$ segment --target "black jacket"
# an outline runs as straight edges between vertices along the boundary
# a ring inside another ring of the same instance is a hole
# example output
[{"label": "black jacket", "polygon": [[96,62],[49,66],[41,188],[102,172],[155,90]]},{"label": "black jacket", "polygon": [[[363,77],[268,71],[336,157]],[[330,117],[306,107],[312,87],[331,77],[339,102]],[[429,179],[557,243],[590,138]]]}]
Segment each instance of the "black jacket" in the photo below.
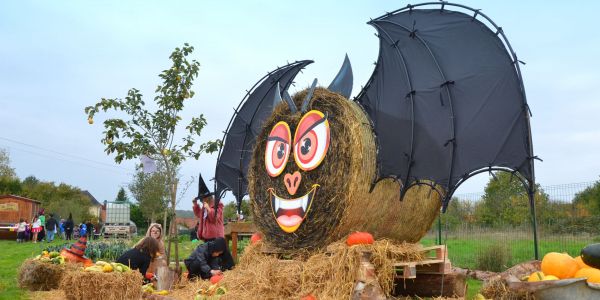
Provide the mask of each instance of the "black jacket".
[{"label": "black jacket", "polygon": [[46,221],[46,230],[50,231],[54,231],[56,229],[58,224],[56,220],[52,217],[47,220]]},{"label": "black jacket", "polygon": [[212,241],[208,242],[198,246],[187,259],[184,260],[190,278],[198,276],[204,279],[210,278],[212,276],[210,272],[212,270],[219,270],[221,269],[219,257],[214,257],[211,255],[213,251],[214,246]]},{"label": "black jacket", "polygon": [[150,255],[139,250],[140,249],[132,248],[120,256],[116,261],[117,262],[128,266],[132,269],[138,269],[144,277],[146,273],[152,259]]},{"label": "black jacket", "polygon": [[72,220],[68,219],[65,223],[64,228],[65,226],[65,231],[68,232],[72,232],[73,230],[74,224]]}]

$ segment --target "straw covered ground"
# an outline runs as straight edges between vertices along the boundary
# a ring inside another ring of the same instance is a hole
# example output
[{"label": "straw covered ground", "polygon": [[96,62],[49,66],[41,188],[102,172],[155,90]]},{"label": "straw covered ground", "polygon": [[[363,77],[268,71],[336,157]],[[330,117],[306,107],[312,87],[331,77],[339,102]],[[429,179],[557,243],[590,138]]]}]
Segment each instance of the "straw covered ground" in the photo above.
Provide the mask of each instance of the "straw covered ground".
[{"label": "straw covered ground", "polygon": [[[392,262],[422,260],[421,245],[404,243],[395,244],[387,240],[378,240],[372,245],[362,245],[348,246],[343,242],[336,242],[328,246],[325,251],[315,252],[299,252],[288,259],[279,259],[275,254],[264,254],[265,244],[261,242],[248,246],[235,269],[224,273],[224,277],[219,284],[227,288],[227,292],[221,299],[296,299],[311,294],[320,300],[333,299],[345,299],[349,298],[356,282],[360,259],[363,251],[372,251],[371,261],[375,267],[378,278],[384,292],[388,295],[392,292],[394,269]],[[181,285],[170,293],[170,297],[177,299],[192,299],[199,289],[210,287],[210,281],[192,281]]]}]

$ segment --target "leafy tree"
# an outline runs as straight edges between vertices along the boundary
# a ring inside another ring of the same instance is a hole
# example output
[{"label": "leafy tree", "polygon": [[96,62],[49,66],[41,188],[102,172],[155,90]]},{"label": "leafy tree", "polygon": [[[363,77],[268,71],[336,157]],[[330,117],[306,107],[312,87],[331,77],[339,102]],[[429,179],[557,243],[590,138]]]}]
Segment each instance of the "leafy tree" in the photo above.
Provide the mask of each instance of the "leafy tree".
[{"label": "leafy tree", "polygon": [[146,221],[153,223],[157,220],[169,205],[169,193],[166,175],[160,171],[148,174],[143,171],[141,167],[138,167],[133,177],[133,181],[128,186],[130,191],[140,208],[142,214]]},{"label": "leafy tree", "polygon": [[475,213],[475,205],[472,201],[463,200],[453,197],[450,201],[447,208],[446,213],[441,215],[442,223],[447,225],[448,229],[454,229],[461,226],[473,224],[476,220],[474,215]]},{"label": "leafy tree", "polygon": [[[237,204],[234,200],[225,205],[223,211],[223,215],[224,219],[228,220],[231,219],[237,219]],[[241,204],[241,208],[242,214],[243,214],[245,219],[250,219],[250,213],[251,211],[249,202],[247,199],[243,199]]]},{"label": "leafy tree", "polygon": [[574,204],[582,208],[586,209],[589,213],[593,215],[600,216],[600,179],[591,186],[579,193],[577,193],[573,201]]},{"label": "leafy tree", "polygon": [[149,223],[147,218],[143,215],[143,213],[141,205],[134,203],[130,205],[130,216],[131,220],[135,223],[137,227],[138,233],[142,235],[145,234],[145,229],[149,228]]},{"label": "leafy tree", "polygon": [[[169,190],[170,200],[169,214],[174,215],[177,202],[178,181],[177,169],[188,158],[198,159],[203,152],[211,153],[217,150],[221,144],[220,140],[210,141],[197,145],[194,138],[199,135],[206,124],[206,120],[203,115],[192,118],[185,128],[187,132],[180,143],[175,142],[175,136],[176,129],[181,120],[180,113],[183,109],[186,101],[195,95],[191,89],[194,81],[198,74],[199,64],[196,60],[189,61],[188,56],[192,53],[194,48],[185,43],[182,48],[176,48],[170,56],[172,67],[158,74],[162,82],[155,90],[154,105],[155,111],[150,111],[143,100],[140,91],[134,88],[129,90],[125,99],[110,99],[102,98],[97,104],[84,108],[88,118],[88,123],[93,124],[95,115],[101,111],[113,110],[126,114],[126,120],[117,117],[104,120],[104,131],[101,141],[105,146],[105,153],[110,154],[115,154],[115,162],[120,163],[126,159],[134,159],[144,155],[164,165]],[[177,230],[168,230],[169,239],[167,263],[170,259],[171,241],[175,242],[175,261],[179,261]],[[170,227],[176,229],[175,218],[172,218]],[[176,271],[180,272],[179,263],[176,263]]]},{"label": "leafy tree", "polygon": [[[527,224],[531,221],[530,215],[529,198],[526,190],[519,179],[507,172],[495,172],[495,178],[490,179],[486,186],[484,195],[481,204],[477,206],[475,213],[478,219],[483,225],[495,227],[506,226],[517,226]],[[534,196],[534,200],[538,211],[538,217],[547,208],[549,200],[548,195],[537,185],[536,192]]]},{"label": "leafy tree", "polygon": [[115,202],[120,203],[125,203],[129,202],[129,200],[123,187],[122,186],[119,190],[115,200]]},{"label": "leafy tree", "polygon": [[5,194],[20,195],[22,190],[22,188],[21,183],[19,179],[15,177],[4,176],[0,176],[0,194]]},{"label": "leafy tree", "polygon": [[40,201],[43,208],[45,208],[47,213],[54,213],[56,218],[66,218],[72,212],[75,223],[93,219],[89,212],[89,208],[91,204],[90,200],[87,196],[83,194],[81,190],[75,187],[62,183],[57,186],[52,182],[43,182],[32,176],[28,176],[21,184],[22,190],[19,195]]},{"label": "leafy tree", "polygon": [[12,178],[16,177],[16,175],[14,170],[15,169],[10,166],[10,158],[8,152],[4,149],[0,148],[0,177],[7,177]]}]

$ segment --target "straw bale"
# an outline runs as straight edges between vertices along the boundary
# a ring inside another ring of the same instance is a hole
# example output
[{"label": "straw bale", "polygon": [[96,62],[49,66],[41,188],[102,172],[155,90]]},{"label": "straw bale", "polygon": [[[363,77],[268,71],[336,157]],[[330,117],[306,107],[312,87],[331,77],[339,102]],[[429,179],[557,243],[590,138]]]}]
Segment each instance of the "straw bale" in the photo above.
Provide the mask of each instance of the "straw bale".
[{"label": "straw bale", "polygon": [[66,297],[63,290],[57,289],[53,289],[55,290],[45,291],[40,291],[30,292],[28,297],[32,300],[64,300]]},{"label": "straw bale", "polygon": [[[395,244],[388,240],[378,240],[372,245],[357,245],[349,247],[342,241],[335,242],[321,251],[316,251],[312,253],[300,252],[286,260],[278,259],[275,255],[263,253],[266,245],[262,242],[248,246],[235,269],[224,273],[224,277],[219,284],[226,287],[227,293],[219,299],[297,299],[310,293],[320,300],[335,299],[349,299],[357,279],[360,257],[365,250],[372,253],[371,260],[375,268],[376,274],[384,292],[389,296],[393,288],[394,262],[407,261],[415,261],[423,259],[420,245],[403,243]],[[171,292],[170,296],[176,299],[191,299],[200,288],[209,288],[210,281],[198,280],[179,286]]]},{"label": "straw bale", "polygon": [[25,289],[32,291],[45,291],[55,289],[57,289],[62,278],[68,271],[73,271],[76,266],[69,264],[64,264],[62,265],[49,263],[38,260],[29,259],[24,261],[18,271],[18,278],[19,287]]},{"label": "straw bale", "polygon": [[[438,214],[441,203],[439,195],[428,188],[412,188],[401,203],[399,199],[399,184],[390,179],[380,181],[370,194],[369,190],[376,177],[376,142],[368,117],[357,104],[339,95],[317,87],[308,109],[315,109],[327,114],[330,125],[330,143],[328,152],[320,166],[309,172],[302,172],[291,157],[281,176],[273,178],[266,173],[264,158],[266,139],[272,128],[278,121],[286,121],[293,135],[301,117],[301,113],[291,114],[286,103],[281,103],[276,106],[271,116],[266,120],[262,131],[258,137],[249,169],[249,192],[253,207],[255,223],[268,242],[284,249],[315,249],[329,244],[354,231],[368,231],[377,238],[385,238],[397,241],[417,242],[428,230]],[[296,196],[305,194],[316,184],[320,185],[303,222],[294,233],[286,233],[280,229],[275,219],[271,206],[270,195],[267,190],[271,188],[282,197],[289,195],[283,181],[283,174],[291,174],[296,171],[300,171],[302,179]],[[306,89],[293,97],[299,108],[306,93]]]},{"label": "straw bale", "polygon": [[107,272],[109,273],[85,271],[81,269],[74,272],[70,272],[66,274],[61,282],[60,287],[65,293],[66,299],[71,300],[104,300],[108,299],[123,300],[140,299],[142,295],[142,287],[143,279],[141,273],[135,270],[128,272]]}]

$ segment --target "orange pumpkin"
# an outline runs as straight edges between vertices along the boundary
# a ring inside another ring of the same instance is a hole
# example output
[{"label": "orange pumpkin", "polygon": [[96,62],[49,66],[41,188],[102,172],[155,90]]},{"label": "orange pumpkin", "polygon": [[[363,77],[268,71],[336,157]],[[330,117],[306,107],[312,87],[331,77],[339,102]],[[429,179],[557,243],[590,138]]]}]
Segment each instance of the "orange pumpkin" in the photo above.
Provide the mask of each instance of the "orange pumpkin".
[{"label": "orange pumpkin", "polygon": [[577,256],[575,259],[575,260],[577,263],[580,269],[585,268],[592,268],[592,267],[586,264],[583,261],[581,256]]},{"label": "orange pumpkin", "polygon": [[596,283],[600,284],[600,269],[599,269],[588,267],[584,268],[583,268],[576,272],[576,273],[573,278],[587,278],[587,282],[590,283]]},{"label": "orange pumpkin", "polygon": [[372,244],[374,243],[374,239],[372,235],[370,233],[366,232],[356,232],[349,235],[346,242],[348,246],[364,244]]},{"label": "orange pumpkin", "polygon": [[211,284],[217,284],[223,277],[223,275],[213,275],[210,279]]},{"label": "orange pumpkin", "polygon": [[95,265],[91,259],[88,259],[83,262],[84,266],[85,267],[89,267]]},{"label": "orange pumpkin", "polygon": [[310,295],[307,295],[301,298],[301,300],[317,300],[316,297],[315,298],[312,294],[308,294]]},{"label": "orange pumpkin", "polygon": [[257,243],[257,242],[262,240],[262,237],[260,233],[257,232],[252,235],[250,240],[251,244],[253,244]]},{"label": "orange pumpkin", "polygon": [[577,264],[576,260],[569,255],[565,253],[550,252],[545,255],[542,261],[541,266],[542,272],[547,275],[553,275],[561,279],[572,278],[579,269],[579,265]]}]

